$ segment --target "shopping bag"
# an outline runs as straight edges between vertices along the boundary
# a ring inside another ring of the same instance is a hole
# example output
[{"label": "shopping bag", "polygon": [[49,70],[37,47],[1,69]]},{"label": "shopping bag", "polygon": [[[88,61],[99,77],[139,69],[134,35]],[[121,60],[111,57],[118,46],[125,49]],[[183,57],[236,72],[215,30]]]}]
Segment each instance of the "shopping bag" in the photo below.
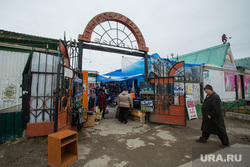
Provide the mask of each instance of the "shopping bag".
[{"label": "shopping bag", "polygon": [[109,110],[107,106],[105,114],[108,114],[109,112]]},{"label": "shopping bag", "polygon": [[97,114],[101,114],[100,111],[100,109],[97,105],[96,108],[96,112]]},{"label": "shopping bag", "polygon": [[120,111],[119,106],[118,108],[118,104],[115,108],[116,110],[116,116],[119,117],[120,113],[119,114]]}]

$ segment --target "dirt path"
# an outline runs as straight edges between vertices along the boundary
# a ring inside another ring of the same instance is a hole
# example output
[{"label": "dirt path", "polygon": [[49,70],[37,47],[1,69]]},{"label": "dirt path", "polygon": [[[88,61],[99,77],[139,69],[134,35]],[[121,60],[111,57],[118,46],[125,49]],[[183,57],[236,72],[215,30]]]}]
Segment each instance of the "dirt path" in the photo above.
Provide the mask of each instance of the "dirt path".
[{"label": "dirt path", "polygon": [[[221,149],[219,146],[220,142],[217,136],[212,135],[208,143],[204,144],[196,143],[195,140],[200,136],[201,130],[200,132],[201,119],[196,119],[191,121],[187,121],[187,126],[166,125],[150,124],[152,123],[142,124],[131,121],[126,125],[122,124],[115,118],[114,112],[111,108],[109,113],[106,117],[107,119],[101,120],[100,123],[93,128],[86,128],[84,133],[79,133],[78,140],[78,161],[69,166],[74,167],[137,167],[142,166],[147,167],[178,166],[186,163],[192,160],[192,148],[197,147],[212,147],[216,151]],[[48,156],[47,149],[47,137],[40,137],[38,138],[33,138],[9,144],[4,144],[0,145],[0,166],[19,166],[30,167],[36,166],[43,167],[47,166],[47,160]],[[227,129],[229,138],[231,144],[239,143],[241,144],[250,145],[250,123],[236,120],[225,119]]]}]

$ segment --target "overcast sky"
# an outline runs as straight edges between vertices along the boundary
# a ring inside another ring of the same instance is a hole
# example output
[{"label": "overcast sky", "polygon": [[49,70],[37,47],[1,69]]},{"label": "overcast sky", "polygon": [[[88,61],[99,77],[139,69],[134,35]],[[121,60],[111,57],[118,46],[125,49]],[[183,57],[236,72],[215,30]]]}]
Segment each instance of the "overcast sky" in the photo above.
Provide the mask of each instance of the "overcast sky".
[{"label": "overcast sky", "polygon": [[[89,1],[85,0],[43,0],[39,1],[31,0],[0,0],[0,29],[26,34],[58,39],[63,39],[65,30],[67,41],[71,38],[77,40],[79,34],[82,34],[89,21],[95,16],[104,12],[117,12],[127,17],[135,23],[141,31],[143,35],[150,54],[156,53],[165,58],[172,53],[176,56],[196,51],[221,44],[221,36],[224,34],[233,38],[228,40],[231,44],[232,53],[235,59],[250,57],[250,0],[122,0],[93,0]],[[115,70],[121,68],[121,55],[85,50],[84,55],[83,69],[88,70],[95,70],[103,73]]]}]

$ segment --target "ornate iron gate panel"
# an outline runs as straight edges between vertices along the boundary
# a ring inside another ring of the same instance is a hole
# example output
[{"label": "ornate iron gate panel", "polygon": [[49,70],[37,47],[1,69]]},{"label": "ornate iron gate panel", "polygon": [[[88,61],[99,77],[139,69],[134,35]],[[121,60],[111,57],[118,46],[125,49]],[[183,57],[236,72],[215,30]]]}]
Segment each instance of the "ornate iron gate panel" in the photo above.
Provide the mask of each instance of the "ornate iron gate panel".
[{"label": "ornate iron gate panel", "polygon": [[150,79],[150,83],[154,84],[155,93],[154,106],[154,112],[150,112],[150,122],[164,123],[182,125],[186,125],[186,119],[185,98],[185,77],[184,62],[182,62],[175,64],[170,70],[167,77],[155,77]]},{"label": "ornate iron gate panel", "polygon": [[[72,78],[74,70],[69,67],[70,60],[65,58],[60,51],[57,56],[46,52],[47,51],[41,52],[32,51],[30,60],[28,72],[24,76],[23,91],[27,92],[23,94],[23,109],[22,113],[23,117],[23,124],[26,128],[27,123],[27,137],[41,136],[46,135],[60,129],[72,129],[71,124],[72,120],[73,102],[73,94],[71,89],[72,79],[65,76],[64,72],[67,67],[72,73]],[[66,46],[64,51],[67,51]],[[63,62],[67,61],[67,63]]]},{"label": "ornate iron gate panel", "polygon": [[33,52],[32,54],[31,61],[30,74],[32,79],[31,80],[31,88],[30,99],[28,103],[29,105],[30,110],[29,119],[30,117],[29,123],[32,123],[53,121],[53,111],[54,105],[53,107],[54,100],[53,96],[54,88],[56,88],[57,62],[57,57],[53,55],[44,53],[37,52]]}]

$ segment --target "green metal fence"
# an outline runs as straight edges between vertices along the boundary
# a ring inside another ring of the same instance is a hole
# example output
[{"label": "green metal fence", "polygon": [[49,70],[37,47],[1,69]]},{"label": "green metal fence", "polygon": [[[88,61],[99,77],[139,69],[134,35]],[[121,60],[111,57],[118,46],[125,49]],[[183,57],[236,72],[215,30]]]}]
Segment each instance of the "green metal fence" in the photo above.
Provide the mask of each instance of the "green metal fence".
[{"label": "green metal fence", "polygon": [[15,139],[21,138],[22,134],[21,114],[21,112],[15,112],[13,113],[1,113],[0,116],[0,144],[1,142],[3,143],[7,141],[13,141]]},{"label": "green metal fence", "polygon": [[[227,111],[230,111],[233,107],[237,107],[244,106],[244,101],[243,101],[235,100],[237,101],[233,101],[221,102],[221,108],[224,113]],[[196,111],[198,116],[202,116],[202,104],[194,106],[196,107]]]}]

